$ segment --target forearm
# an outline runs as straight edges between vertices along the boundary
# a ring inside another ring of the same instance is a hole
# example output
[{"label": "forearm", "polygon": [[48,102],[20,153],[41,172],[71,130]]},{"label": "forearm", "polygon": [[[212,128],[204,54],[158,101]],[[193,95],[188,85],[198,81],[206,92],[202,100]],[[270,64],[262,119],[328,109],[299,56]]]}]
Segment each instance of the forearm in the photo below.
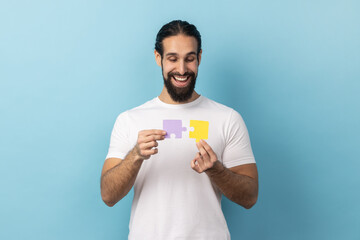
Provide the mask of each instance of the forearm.
[{"label": "forearm", "polygon": [[137,175],[139,171],[143,161],[138,159],[134,149],[129,152],[127,156],[117,165],[106,172],[101,178],[101,193],[103,201],[109,206],[113,206],[124,197],[128,194],[134,184]]},{"label": "forearm", "polygon": [[211,180],[220,190],[224,195],[232,201],[242,206],[247,209],[251,208],[255,204],[257,200],[258,190],[258,186],[257,179],[252,178],[248,176],[237,174],[233,172],[227,168],[223,166],[221,162],[217,161],[212,168],[205,171]]}]

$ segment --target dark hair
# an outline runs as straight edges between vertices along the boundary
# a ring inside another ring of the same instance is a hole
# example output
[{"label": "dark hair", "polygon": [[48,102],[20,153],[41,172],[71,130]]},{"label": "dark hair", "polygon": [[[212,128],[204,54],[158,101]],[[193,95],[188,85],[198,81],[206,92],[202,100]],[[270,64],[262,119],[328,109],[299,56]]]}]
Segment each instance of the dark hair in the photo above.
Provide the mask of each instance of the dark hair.
[{"label": "dark hair", "polygon": [[190,24],[186,21],[178,20],[174,20],[164,25],[159,31],[156,37],[155,48],[155,49],[163,58],[163,47],[162,42],[165,38],[182,34],[186,36],[196,37],[194,38],[196,39],[198,44],[197,55],[200,53],[201,47],[201,36],[199,32],[193,24]]}]

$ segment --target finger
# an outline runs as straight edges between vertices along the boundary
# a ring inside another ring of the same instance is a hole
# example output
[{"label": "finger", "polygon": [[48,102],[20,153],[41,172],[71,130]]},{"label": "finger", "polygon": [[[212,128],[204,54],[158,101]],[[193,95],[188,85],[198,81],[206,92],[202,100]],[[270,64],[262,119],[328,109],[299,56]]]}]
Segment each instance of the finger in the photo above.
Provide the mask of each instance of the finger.
[{"label": "finger", "polygon": [[201,160],[201,156],[199,152],[197,152],[195,158],[194,158],[196,166],[197,164],[198,166],[197,160]]},{"label": "finger", "polygon": [[191,165],[192,169],[193,169],[197,172],[200,173],[200,171],[199,167],[196,163],[196,159],[194,159],[191,161]]},{"label": "finger", "polygon": [[205,140],[201,139],[200,142],[200,143],[209,155],[211,158],[216,157],[216,155],[212,148],[210,146]]},{"label": "finger", "polygon": [[143,130],[139,132],[139,136],[141,132],[141,135],[147,136],[152,135],[164,135],[164,136],[166,135],[166,131],[158,129],[152,129],[148,130]]},{"label": "finger", "polygon": [[199,170],[199,172],[201,172],[206,168],[206,164],[204,159],[202,155],[199,153],[198,152],[195,158],[195,163],[197,166]]},{"label": "finger", "polygon": [[143,156],[148,157],[150,156],[158,153],[158,149],[156,148],[152,148],[154,149],[144,150],[140,150],[140,154]]},{"label": "finger", "polygon": [[163,135],[151,135],[147,136],[140,136],[138,142],[141,143],[145,143],[153,141],[159,141],[164,140],[165,136]]},{"label": "finger", "polygon": [[154,147],[157,147],[158,145],[159,144],[155,141],[150,141],[152,142],[143,143],[139,144],[139,148],[142,150],[146,150],[150,149]]},{"label": "finger", "polygon": [[202,143],[198,143],[197,145],[201,156],[204,161],[208,161],[210,160],[210,156],[209,155],[205,149],[201,144]]},{"label": "finger", "polygon": [[191,166],[194,170],[196,168],[196,164],[195,163],[196,159],[193,159],[191,162]]},{"label": "finger", "polygon": [[208,143],[206,143],[202,138],[199,143],[200,146],[202,146],[202,148],[206,151],[208,156],[209,156],[209,160],[208,158],[210,164],[206,166],[211,167],[212,167],[214,162],[218,161],[217,160],[217,156],[216,154],[212,149]]},{"label": "finger", "polygon": [[[212,150],[209,145],[205,146],[200,142],[199,141],[198,147],[203,160],[200,165],[200,166],[204,171],[208,169],[213,167],[214,163],[215,161],[216,163],[217,159],[216,155]],[[211,151],[209,152],[212,152],[212,157],[211,154],[210,156],[208,151],[206,151],[205,147],[208,147],[209,150],[209,147]]]},{"label": "finger", "polygon": [[202,161],[201,156],[199,152],[197,152],[195,158],[193,160],[195,165],[198,166],[199,166],[199,162],[201,162]]}]

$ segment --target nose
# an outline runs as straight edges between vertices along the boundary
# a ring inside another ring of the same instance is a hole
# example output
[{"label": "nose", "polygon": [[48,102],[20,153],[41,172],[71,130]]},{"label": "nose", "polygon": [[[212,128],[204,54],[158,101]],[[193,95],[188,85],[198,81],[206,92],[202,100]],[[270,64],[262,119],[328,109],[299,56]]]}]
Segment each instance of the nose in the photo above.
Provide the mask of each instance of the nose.
[{"label": "nose", "polygon": [[182,61],[179,61],[179,65],[178,69],[180,74],[183,75],[185,74],[186,70],[187,70],[185,61],[184,60],[180,60]]}]

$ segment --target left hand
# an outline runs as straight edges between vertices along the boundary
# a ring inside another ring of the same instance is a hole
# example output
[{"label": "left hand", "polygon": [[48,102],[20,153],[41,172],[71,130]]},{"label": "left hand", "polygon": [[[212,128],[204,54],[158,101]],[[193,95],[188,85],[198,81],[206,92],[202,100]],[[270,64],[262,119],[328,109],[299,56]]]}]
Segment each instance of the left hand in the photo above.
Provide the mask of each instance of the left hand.
[{"label": "left hand", "polygon": [[212,149],[205,141],[201,139],[200,141],[196,143],[196,145],[199,151],[191,162],[191,166],[196,172],[200,173],[204,172],[209,169],[212,168],[218,159],[215,153]]}]

